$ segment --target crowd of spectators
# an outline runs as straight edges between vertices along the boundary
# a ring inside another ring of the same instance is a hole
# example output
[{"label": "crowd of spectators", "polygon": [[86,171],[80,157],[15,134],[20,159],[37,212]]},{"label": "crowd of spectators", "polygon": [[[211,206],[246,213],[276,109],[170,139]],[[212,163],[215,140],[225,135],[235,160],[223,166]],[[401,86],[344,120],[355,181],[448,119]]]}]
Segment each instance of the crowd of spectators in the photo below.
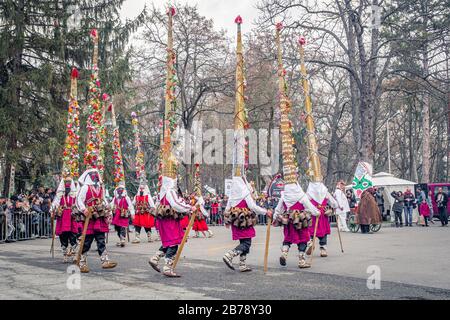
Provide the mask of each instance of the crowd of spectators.
[{"label": "crowd of spectators", "polygon": [[42,186],[37,189],[32,191],[27,194],[20,194],[14,195],[9,198],[0,195],[0,241],[13,242],[17,240],[37,238],[45,238],[51,236],[50,210],[52,201],[55,196],[55,191],[51,188],[44,189]]}]

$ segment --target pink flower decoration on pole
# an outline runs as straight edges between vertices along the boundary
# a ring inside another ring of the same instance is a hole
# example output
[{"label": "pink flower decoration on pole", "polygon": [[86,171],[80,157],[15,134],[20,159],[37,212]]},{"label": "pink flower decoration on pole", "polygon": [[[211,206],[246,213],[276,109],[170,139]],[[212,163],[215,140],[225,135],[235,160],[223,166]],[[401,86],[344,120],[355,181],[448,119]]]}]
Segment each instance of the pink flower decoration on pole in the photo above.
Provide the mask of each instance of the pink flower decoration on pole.
[{"label": "pink flower decoration on pole", "polygon": [[90,34],[92,38],[97,38],[98,36],[97,30],[96,29],[92,29]]},{"label": "pink flower decoration on pole", "polygon": [[279,32],[280,31],[283,29],[283,24],[284,23],[280,22],[276,24],[276,28]]},{"label": "pink flower decoration on pole", "polygon": [[74,67],[72,70],[71,74],[71,78],[72,78],[74,79],[79,77],[79,73],[77,69]]},{"label": "pink flower decoration on pole", "polygon": [[239,15],[238,15],[235,20],[235,23],[240,25],[241,24],[243,23],[242,17]]},{"label": "pink flower decoration on pole", "polygon": [[304,36],[300,36],[298,42],[301,46],[304,46],[306,44],[306,40]]},{"label": "pink flower decoration on pole", "polygon": [[105,92],[102,96],[102,100],[104,101],[108,101],[110,98],[111,97],[107,94]]},{"label": "pink flower decoration on pole", "polygon": [[168,11],[168,14],[172,16],[175,16],[176,15],[176,11],[175,7],[170,7]]}]

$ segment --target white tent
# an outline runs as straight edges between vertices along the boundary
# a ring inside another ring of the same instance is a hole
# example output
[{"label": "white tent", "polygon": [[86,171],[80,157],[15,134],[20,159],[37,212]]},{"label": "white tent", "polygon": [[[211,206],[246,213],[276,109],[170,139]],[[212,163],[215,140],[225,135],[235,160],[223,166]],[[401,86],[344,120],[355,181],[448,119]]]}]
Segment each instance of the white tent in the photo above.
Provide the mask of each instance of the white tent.
[{"label": "white tent", "polygon": [[[384,187],[383,194],[385,202],[385,210],[391,210],[392,206],[394,202],[394,198],[390,195],[394,191],[402,191],[403,193],[409,188],[414,193],[414,185],[417,183],[402,179],[396,177],[391,174],[385,172],[381,172],[372,176],[373,185],[377,187]],[[417,208],[413,212],[413,222],[417,221],[419,215]],[[393,222],[394,218],[393,213],[391,211],[391,219]],[[351,188],[350,184],[347,188]],[[403,216],[403,221],[405,221],[404,218]]]}]

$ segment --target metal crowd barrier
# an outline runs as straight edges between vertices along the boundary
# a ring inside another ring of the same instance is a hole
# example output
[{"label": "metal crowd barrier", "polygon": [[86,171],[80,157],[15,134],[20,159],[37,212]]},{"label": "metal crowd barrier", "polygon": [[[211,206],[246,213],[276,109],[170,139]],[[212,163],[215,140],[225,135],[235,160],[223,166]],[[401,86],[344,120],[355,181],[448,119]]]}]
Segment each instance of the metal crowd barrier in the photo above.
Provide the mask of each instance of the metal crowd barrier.
[{"label": "metal crowd barrier", "polygon": [[0,242],[13,241],[19,241],[43,238],[49,238],[52,236],[50,215],[49,213],[40,213],[30,210],[32,211],[17,211],[5,217],[1,220],[0,233]]}]

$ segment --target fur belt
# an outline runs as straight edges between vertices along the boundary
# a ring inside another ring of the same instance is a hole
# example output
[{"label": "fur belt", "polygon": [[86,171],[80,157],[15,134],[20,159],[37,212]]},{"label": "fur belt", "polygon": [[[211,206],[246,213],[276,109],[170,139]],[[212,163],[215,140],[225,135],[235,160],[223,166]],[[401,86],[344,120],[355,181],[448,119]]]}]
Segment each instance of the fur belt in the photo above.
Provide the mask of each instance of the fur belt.
[{"label": "fur belt", "polygon": [[294,227],[298,230],[305,228],[307,228],[312,225],[311,218],[311,213],[307,211],[295,210],[289,210],[284,213],[285,214],[279,215],[278,215],[274,222],[274,226],[282,226],[290,224],[290,223],[294,225]]},{"label": "fur belt", "polygon": [[[92,214],[91,219],[94,220],[107,217],[110,216],[110,211],[105,205],[101,204],[99,205],[95,205],[91,207],[87,207],[89,208],[87,209],[92,208]],[[85,215],[77,209],[75,210],[76,209],[72,210],[72,217],[74,217],[77,222],[84,222],[85,220]]]},{"label": "fur belt", "polygon": [[181,219],[189,213],[181,213],[174,210],[171,206],[167,205],[161,205],[157,207],[156,212],[156,218],[161,219],[165,219],[169,218],[176,219],[180,220]]},{"label": "fur belt", "polygon": [[234,207],[224,213],[224,220],[225,224],[231,224],[241,229],[243,229],[252,226],[256,226],[257,222],[256,214],[248,208],[240,208]]},{"label": "fur belt", "polygon": [[64,210],[71,209],[73,213],[73,211],[77,208],[76,207],[75,205],[71,206],[59,206],[57,210],[56,211],[56,215],[57,217],[61,217]]}]

